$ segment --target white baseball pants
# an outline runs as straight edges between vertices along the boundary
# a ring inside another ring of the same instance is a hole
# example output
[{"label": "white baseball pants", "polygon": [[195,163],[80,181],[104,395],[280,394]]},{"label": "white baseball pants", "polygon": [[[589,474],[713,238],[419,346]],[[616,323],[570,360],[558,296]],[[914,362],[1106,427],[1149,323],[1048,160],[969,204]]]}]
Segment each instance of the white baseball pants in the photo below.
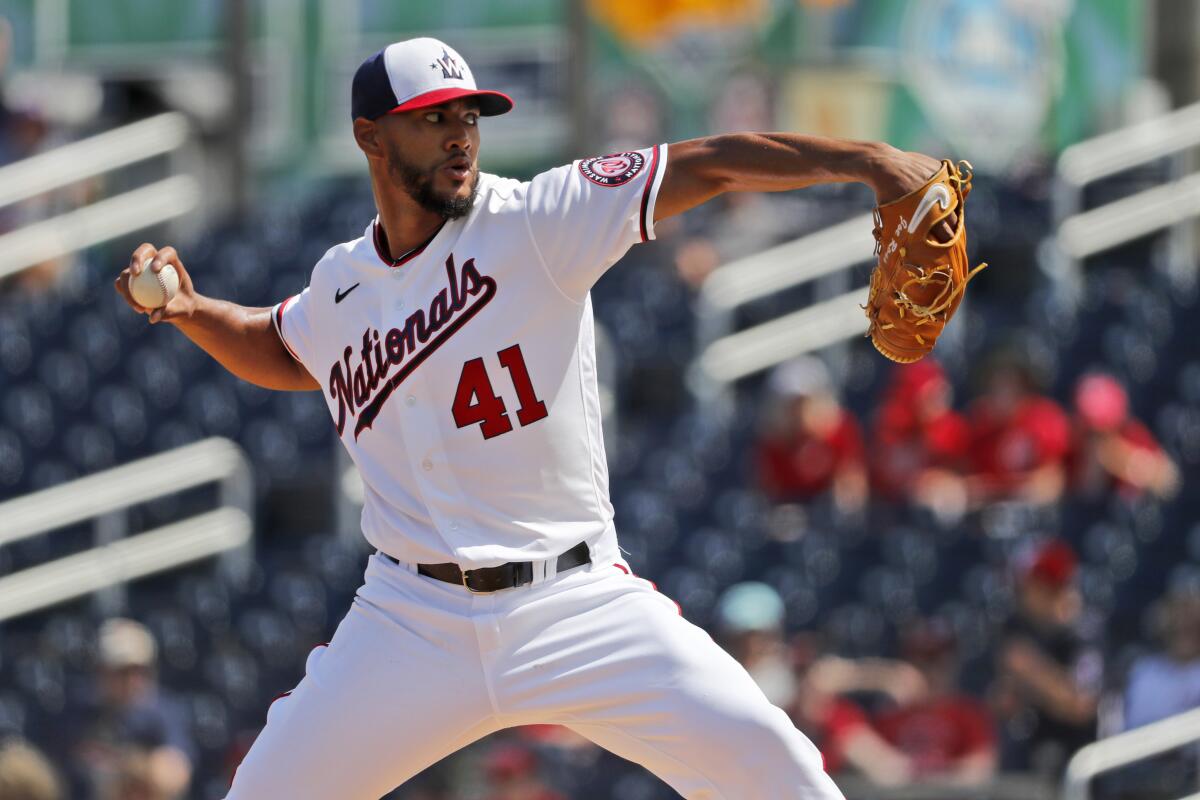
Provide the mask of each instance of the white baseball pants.
[{"label": "white baseball pants", "polygon": [[677,606],[645,580],[629,575],[625,564],[595,563],[533,586],[480,595],[415,573],[377,554],[370,558],[365,582],[329,645],[312,651],[299,687],[270,706],[266,725],[236,773],[228,800],[376,800],[435,762],[478,739],[503,728],[540,723],[564,725],[614,753],[646,767],[688,800],[840,800],[843,796],[823,770],[820,753],[762,693],[745,670],[702,630],[681,618]]}]

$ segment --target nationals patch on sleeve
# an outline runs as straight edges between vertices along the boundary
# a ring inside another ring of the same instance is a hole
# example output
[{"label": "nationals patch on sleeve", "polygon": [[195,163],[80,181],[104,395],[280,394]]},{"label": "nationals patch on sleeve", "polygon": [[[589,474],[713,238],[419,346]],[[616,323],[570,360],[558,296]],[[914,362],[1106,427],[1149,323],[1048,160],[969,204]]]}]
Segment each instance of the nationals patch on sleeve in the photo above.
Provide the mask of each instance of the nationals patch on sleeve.
[{"label": "nationals patch on sleeve", "polygon": [[601,186],[612,187],[623,185],[638,175],[645,165],[645,158],[641,152],[627,152],[599,157],[590,158],[580,161],[579,170],[590,181]]}]

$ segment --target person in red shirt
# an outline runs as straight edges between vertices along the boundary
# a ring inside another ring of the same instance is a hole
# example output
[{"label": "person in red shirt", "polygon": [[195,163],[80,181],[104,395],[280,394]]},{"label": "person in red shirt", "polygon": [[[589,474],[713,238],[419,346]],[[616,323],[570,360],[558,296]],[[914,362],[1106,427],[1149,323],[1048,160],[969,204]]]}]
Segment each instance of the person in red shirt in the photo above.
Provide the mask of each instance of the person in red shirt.
[{"label": "person in red shirt", "polygon": [[1179,478],[1177,468],[1148,429],[1129,414],[1128,397],[1124,387],[1112,376],[1101,372],[1084,375],[1077,383],[1074,396],[1075,416],[1075,437],[1072,455],[1072,482],[1075,489],[1085,496],[1103,496],[1113,491],[1130,498],[1148,493],[1165,499],[1173,496],[1178,489]]},{"label": "person in red shirt", "polygon": [[972,473],[968,484],[973,508],[997,500],[1020,500],[1038,505],[1053,503],[1060,498],[1066,485],[1066,467],[1071,437],[1068,417],[1056,402],[1037,393],[1032,370],[1020,359],[1008,354],[995,358],[984,376],[984,392],[972,405],[969,416],[971,431],[970,453]]},{"label": "person in red shirt", "polygon": [[776,502],[807,501],[830,492],[837,506],[844,510],[855,510],[862,507],[868,497],[863,443],[859,423],[837,401],[827,369],[820,360],[811,356],[804,356],[779,366],[769,379],[775,405],[764,434],[758,443],[756,458],[761,488]]},{"label": "person in red shirt", "polygon": [[906,703],[925,692],[924,681],[909,664],[883,659],[848,659],[822,653],[818,638],[810,634],[801,634],[792,641],[798,690],[788,710],[796,726],[806,733],[821,752],[826,772],[832,775],[856,772],[878,786],[903,786],[915,775],[911,759],[883,739],[873,728],[867,715],[846,693],[863,692],[884,694],[897,703]]},{"label": "person in red shirt", "polygon": [[975,787],[990,781],[997,770],[997,748],[993,721],[982,703],[957,691],[958,658],[955,637],[948,627],[936,619],[916,625],[904,635],[902,649],[904,656],[924,676],[928,691],[916,700],[879,714],[874,721],[874,727],[883,739],[909,759],[915,779]]},{"label": "person in red shirt", "polygon": [[485,757],[484,765],[489,791],[489,800],[565,800],[564,796],[547,787],[537,774],[538,768],[537,758],[532,749],[514,742],[505,742],[495,746]]},{"label": "person in red shirt", "polygon": [[914,503],[931,509],[941,517],[952,519],[960,518],[966,507],[966,483],[964,478],[970,441],[970,429],[964,417],[952,409],[953,389],[940,364],[931,356],[918,362],[897,366],[892,370],[890,383],[875,416],[872,440],[871,483],[875,494],[891,502]]}]

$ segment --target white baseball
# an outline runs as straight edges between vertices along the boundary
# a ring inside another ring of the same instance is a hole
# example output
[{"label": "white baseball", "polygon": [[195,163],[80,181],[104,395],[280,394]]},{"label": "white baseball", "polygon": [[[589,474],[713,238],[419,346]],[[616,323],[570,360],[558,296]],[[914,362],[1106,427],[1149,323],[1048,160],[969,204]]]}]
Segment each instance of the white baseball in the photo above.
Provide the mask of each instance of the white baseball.
[{"label": "white baseball", "polygon": [[179,275],[171,264],[164,265],[160,271],[156,273],[148,267],[150,262],[146,262],[141,273],[135,276],[131,275],[129,281],[130,294],[137,303],[145,308],[156,309],[166,305],[177,293],[179,286]]}]

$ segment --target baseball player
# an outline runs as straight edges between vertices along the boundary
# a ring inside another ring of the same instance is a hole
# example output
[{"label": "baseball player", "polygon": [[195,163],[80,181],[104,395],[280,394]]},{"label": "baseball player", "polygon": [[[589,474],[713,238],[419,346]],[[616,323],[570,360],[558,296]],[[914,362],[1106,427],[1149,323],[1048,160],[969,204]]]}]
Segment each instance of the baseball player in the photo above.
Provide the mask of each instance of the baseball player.
[{"label": "baseball player", "polygon": [[[479,172],[480,118],[509,112],[514,102],[501,92],[479,90],[463,57],[439,40],[421,38],[391,44],[362,63],[352,82],[353,136],[368,162],[378,213],[356,240],[333,246],[315,266],[308,288],[272,308],[247,308],[198,294],[175,249],[142,244],[115,287],[136,310],[174,325],[236,376],[269,389],[322,391],[339,436],[365,481],[362,531],[373,547],[361,589],[330,643],[311,652],[300,685],[269,707],[266,725],[234,777],[229,800],[374,800],[463,746],[502,728],[537,723],[559,724],[652,771],[688,799],[841,798],[815,747],[762,694],[744,669],[623,560],[614,529],[601,427],[590,288],[633,244],[654,239],[656,222],[728,191],[782,191],[822,182],[865,181],[883,201],[921,187],[940,162],[883,145],[776,133],[717,136],[576,161],[523,182]],[[180,290],[167,306],[152,311],[138,306],[127,292],[129,276],[169,264],[179,272]]]}]

